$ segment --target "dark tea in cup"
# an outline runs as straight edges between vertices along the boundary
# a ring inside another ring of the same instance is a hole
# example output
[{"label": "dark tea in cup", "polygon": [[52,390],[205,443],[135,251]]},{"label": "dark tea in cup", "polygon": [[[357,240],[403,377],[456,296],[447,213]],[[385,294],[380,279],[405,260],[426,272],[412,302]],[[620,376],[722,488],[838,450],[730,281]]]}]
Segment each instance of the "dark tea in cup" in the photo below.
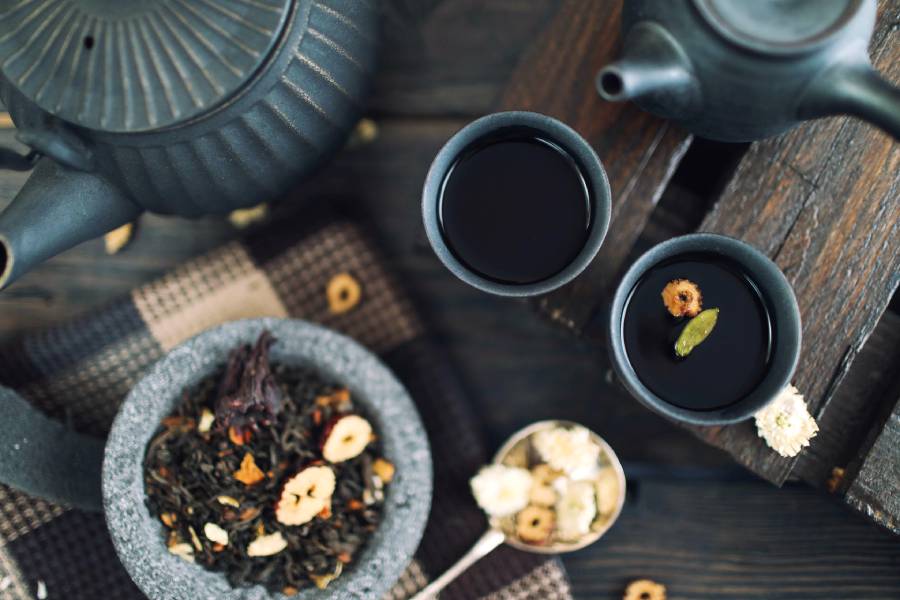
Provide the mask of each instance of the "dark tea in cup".
[{"label": "dark tea in cup", "polygon": [[544,115],[525,112],[506,112],[486,116],[465,127],[448,141],[432,163],[423,192],[423,218],[428,238],[440,260],[460,279],[484,291],[505,296],[528,296],[547,292],[569,282],[587,266],[601,246],[610,219],[610,190],[603,166],[589,144],[567,125]]}]

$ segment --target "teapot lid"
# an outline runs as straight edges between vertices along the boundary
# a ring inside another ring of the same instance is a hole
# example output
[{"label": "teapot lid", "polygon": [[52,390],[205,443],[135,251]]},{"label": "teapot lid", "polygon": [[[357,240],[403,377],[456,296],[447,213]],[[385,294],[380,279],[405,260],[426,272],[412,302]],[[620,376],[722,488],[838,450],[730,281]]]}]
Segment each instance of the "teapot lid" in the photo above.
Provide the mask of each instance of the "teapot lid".
[{"label": "teapot lid", "polygon": [[236,92],[259,68],[277,42],[295,0],[27,0],[0,4],[0,72],[24,95],[45,110],[79,126],[110,132],[132,132],[156,129],[176,124],[208,111]]},{"label": "teapot lid", "polygon": [[707,21],[721,34],[735,43],[746,48],[769,54],[790,54],[812,50],[842,28],[861,8],[861,0],[694,0],[695,4]]}]

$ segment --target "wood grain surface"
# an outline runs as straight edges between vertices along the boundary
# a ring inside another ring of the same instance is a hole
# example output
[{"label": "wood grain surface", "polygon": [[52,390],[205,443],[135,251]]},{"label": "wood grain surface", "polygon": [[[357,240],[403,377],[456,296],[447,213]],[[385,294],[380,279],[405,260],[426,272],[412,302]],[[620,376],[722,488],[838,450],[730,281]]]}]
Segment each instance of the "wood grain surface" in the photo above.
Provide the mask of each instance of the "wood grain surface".
[{"label": "wood grain surface", "polygon": [[[349,148],[289,198],[295,208],[330,202],[365,216],[386,249],[392,265],[415,295],[483,419],[487,438],[496,448],[509,433],[534,420],[553,417],[577,420],[601,433],[623,458],[632,488],[622,519],[602,542],[565,558],[577,598],[620,599],[628,580],[648,576],[668,585],[670,599],[900,599],[900,549],[895,538],[864,521],[830,495],[789,484],[782,490],[752,479],[725,454],[636,404],[614,380],[604,350],[536,317],[527,303],[490,297],[459,283],[437,261],[423,236],[419,211],[421,185],[432,156],[451,134],[471,119],[502,105],[512,80],[528,76],[527,59],[562,10],[581,10],[597,22],[572,21],[570,28],[614,31],[606,22],[618,3],[608,0],[579,3],[561,0],[384,0],[386,43],[371,109],[380,132],[372,143]],[[88,311],[240,233],[222,219],[187,220],[144,216],[135,241],[117,256],[107,256],[100,241],[88,242],[44,264],[0,295],[0,340]],[[648,180],[620,178],[613,192],[634,195],[636,223],[646,222],[643,232],[624,232],[616,250],[623,265],[644,247],[697,226],[707,208],[706,195],[719,195],[716,180],[732,168],[708,157],[718,149],[696,141],[672,181],[679,185],[693,170],[712,186],[699,193],[676,184],[661,192],[670,164],[687,137],[623,104],[617,119],[573,123],[588,137],[607,127],[633,131],[642,146],[622,146],[603,157],[610,172],[637,157],[661,161]],[[875,178],[859,161],[877,158],[865,143],[884,141],[861,124],[831,120],[802,128],[816,146],[801,154],[802,137],[789,147],[776,140],[740,166],[746,186],[778,164],[773,190],[812,182],[788,225],[769,223],[786,241],[796,235],[816,236],[815,216],[823,223],[869,216],[865,206],[842,207],[844,195],[858,191],[847,179],[853,171]],[[824,424],[847,397],[866,403],[874,393],[889,412],[900,391],[885,399],[870,374],[900,372],[884,354],[897,351],[896,314],[883,317],[818,418]],[[819,484],[835,459],[836,442],[797,467],[793,474],[814,473]],[[597,64],[576,61],[580,46],[563,46],[574,64],[559,64],[589,77],[576,77],[587,102]],[[793,276],[799,277],[826,259],[811,241],[807,258],[789,243]],[[789,200],[775,200],[772,209],[760,190],[761,205],[743,204],[747,217],[731,214],[749,233],[760,227],[758,210],[775,210]],[[25,178],[21,173],[0,173],[0,206],[6,205]],[[842,155],[832,167],[837,179],[826,179],[812,158],[826,159],[827,139]],[[897,252],[890,240],[880,258],[841,265],[854,270],[880,268]],[[879,445],[864,422],[846,433],[861,445]],[[846,481],[848,495],[857,479],[860,488],[879,465],[860,463],[859,476]],[[865,325],[867,304],[857,306],[846,316]],[[855,224],[848,233],[853,252],[859,243]],[[0,144],[12,144],[12,131],[0,131]],[[291,206],[285,204],[271,218],[280,219]],[[880,204],[885,221],[897,215]],[[653,143],[672,152],[647,152]],[[824,195],[836,196],[834,206],[825,206]],[[843,144],[844,135],[868,135]],[[764,249],[774,255],[778,244]]]},{"label": "wood grain surface", "polygon": [[900,400],[896,401],[892,410],[881,426],[874,441],[860,456],[861,464],[854,468],[852,483],[846,493],[846,499],[849,504],[876,522],[895,533],[900,534]]},{"label": "wood grain surface", "polygon": [[[812,414],[823,420],[828,410],[838,410],[828,401],[887,306],[900,280],[900,146],[889,136],[855,119],[835,118],[803,126],[783,136],[754,144],[701,229],[738,237],[758,247],[775,260],[793,286],[799,302],[803,323],[803,350],[794,382],[807,399]],[[699,431],[703,438],[733,455],[742,464],[778,485],[789,477],[796,460],[778,457],[757,437],[752,422],[723,428],[707,428]],[[873,62],[890,80],[900,80],[900,2],[883,2],[872,46]]]},{"label": "wood grain surface", "polygon": [[566,558],[576,598],[618,600],[630,579],[649,578],[666,585],[669,600],[837,600],[841,599],[892,600],[900,594],[900,549],[895,538],[878,531],[831,499],[794,485],[780,490],[757,482],[693,482],[654,480],[640,480],[635,497],[629,498],[621,519],[598,546]]},{"label": "wood grain surface", "polygon": [[579,334],[604,300],[604,293],[615,281],[631,248],[643,229],[673,172],[690,144],[691,136],[667,122],[640,111],[632,103],[607,103],[599,97],[594,84],[597,71],[616,57],[620,43],[619,23],[622,1],[586,2],[582,0],[564,0],[529,51],[524,54],[498,103],[500,110],[530,110],[550,115],[567,123],[587,139],[599,154],[609,177],[613,200],[612,221],[608,235],[597,257],[584,273],[570,284],[536,301],[543,313],[555,321]]}]

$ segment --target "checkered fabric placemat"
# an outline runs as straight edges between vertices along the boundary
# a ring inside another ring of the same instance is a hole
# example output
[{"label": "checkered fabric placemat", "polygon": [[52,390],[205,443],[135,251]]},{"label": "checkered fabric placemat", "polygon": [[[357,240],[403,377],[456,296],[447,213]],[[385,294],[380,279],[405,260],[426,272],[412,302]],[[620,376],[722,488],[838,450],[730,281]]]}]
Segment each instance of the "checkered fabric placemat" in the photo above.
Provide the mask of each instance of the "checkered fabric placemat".
[{"label": "checkered fabric placemat", "polygon": [[[470,497],[467,480],[488,458],[477,423],[444,356],[428,339],[425,327],[370,239],[352,221],[331,219],[305,226],[301,232],[291,220],[271,225],[194,260],[94,314],[54,329],[25,337],[0,351],[0,383],[13,388],[47,414],[70,423],[79,431],[102,436],[107,431],[122,399],[152,364],[178,343],[205,329],[230,320],[262,316],[304,318],[348,334],[381,356],[404,382],[418,406],[432,444],[435,475],[434,502],[424,539],[415,557],[388,597],[398,600],[411,596],[460,557],[484,531],[485,519]],[[143,597],[118,562],[101,515],[50,503],[0,484],[0,599],[21,600],[44,596],[49,600],[130,599]],[[501,547],[446,589],[441,599],[564,599],[572,597],[561,562]],[[336,315],[330,311],[325,291],[332,276],[349,272],[362,286],[362,299],[351,311]]]}]

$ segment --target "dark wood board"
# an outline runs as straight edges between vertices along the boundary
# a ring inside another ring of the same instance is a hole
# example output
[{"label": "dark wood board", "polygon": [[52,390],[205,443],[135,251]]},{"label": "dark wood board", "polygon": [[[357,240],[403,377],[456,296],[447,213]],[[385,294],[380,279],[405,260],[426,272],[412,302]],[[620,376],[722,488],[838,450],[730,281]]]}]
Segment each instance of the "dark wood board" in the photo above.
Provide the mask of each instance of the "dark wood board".
[{"label": "dark wood board", "polygon": [[[783,270],[796,291],[803,320],[803,351],[794,382],[807,399],[812,414],[823,420],[841,380],[887,306],[900,280],[900,144],[885,134],[855,119],[838,118],[805,125],[780,137],[754,144],[701,229],[739,237],[768,253]],[[697,429],[702,438],[732,454],[739,462],[770,481],[781,485],[790,475],[796,460],[778,457],[758,437],[751,421],[731,427]],[[874,63],[889,79],[900,80],[900,2],[883,3],[871,49]]]},{"label": "dark wood board", "polygon": [[[789,486],[780,490],[747,479],[729,457],[639,406],[615,383],[603,350],[536,318],[527,303],[492,298],[460,284],[441,267],[423,239],[418,206],[422,179],[433,154],[452,133],[475,116],[496,108],[514,72],[524,67],[528,47],[563,6],[563,0],[388,0],[386,47],[372,105],[381,133],[373,144],[344,151],[334,163],[297,191],[295,203],[315,203],[337,195],[367,214],[397,269],[419,300],[485,423],[487,437],[495,447],[509,433],[532,420],[555,416],[581,421],[605,435],[625,461],[630,479],[639,485],[620,522],[604,542],[566,558],[577,598],[620,598],[625,584],[634,577],[649,576],[668,584],[671,598],[856,598],[869,600],[900,597],[900,562],[896,542],[820,492]],[[0,296],[0,338],[65,320],[91,309],[240,233],[221,219],[184,220],[145,216],[135,242],[119,255],[106,257],[100,241],[86,243],[45,264]],[[668,212],[653,211],[644,232],[629,251],[687,230],[677,203],[692,200],[671,189],[661,200]],[[0,207],[10,200],[24,176],[0,172]],[[865,347],[839,390],[849,396],[859,380],[852,369],[866,366]],[[621,119],[645,116],[624,104]],[[12,132],[0,132],[0,143],[8,143]],[[890,339],[875,332],[871,341]]]},{"label": "dark wood board", "polygon": [[[890,310],[885,312],[872,334],[860,350],[843,381],[829,402],[829,409],[819,416],[820,431],[811,444],[800,456],[792,472],[792,478],[799,479],[818,487],[825,488],[834,468],[846,468],[860,460],[860,453],[868,453],[874,427],[879,431],[885,421],[885,416],[893,406],[900,389],[900,315]],[[852,481],[853,473],[845,473],[846,484]]]},{"label": "dark wood board", "polygon": [[896,534],[900,534],[900,401],[899,399],[878,432],[874,442],[861,457],[862,463],[854,472],[852,482],[846,493],[846,502],[873,520]]},{"label": "dark wood board", "polygon": [[896,600],[900,595],[900,546],[895,538],[848,512],[839,503],[808,488],[790,485],[780,490],[760,482],[678,481],[655,479],[639,480],[636,498],[628,499],[620,520],[600,544],[564,558],[572,580],[576,598],[619,600],[628,581],[647,577],[666,585],[669,600]]},{"label": "dark wood board", "polygon": [[586,2],[582,0],[565,0],[514,71],[498,104],[498,109],[536,111],[558,118],[572,127],[587,139],[599,154],[609,176],[613,202],[612,222],[604,244],[595,260],[574,282],[537,300],[537,305],[546,316],[579,334],[605,299],[603,292],[615,281],[632,246],[644,227],[674,170],[690,144],[691,136],[662,120],[640,111],[631,103],[605,103],[596,92],[594,81],[598,70],[616,57],[619,47],[619,19],[622,1]]},{"label": "dark wood board", "polygon": [[507,80],[520,61],[521,55],[560,4],[560,0],[390,0],[382,3],[384,40],[380,58],[380,66],[370,107],[376,117],[413,117],[417,118],[476,117],[491,111]]}]

